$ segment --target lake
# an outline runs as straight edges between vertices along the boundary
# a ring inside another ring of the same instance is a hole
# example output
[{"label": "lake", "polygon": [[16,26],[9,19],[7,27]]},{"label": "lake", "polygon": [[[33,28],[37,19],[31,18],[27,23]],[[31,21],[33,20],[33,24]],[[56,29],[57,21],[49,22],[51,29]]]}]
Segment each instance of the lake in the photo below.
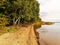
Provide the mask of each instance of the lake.
[{"label": "lake", "polygon": [[[38,31],[40,34],[40,38],[42,42],[40,43],[43,45],[60,45],[60,23],[56,23],[52,25],[43,25],[40,29],[39,27]],[[45,44],[42,44],[43,43]]]}]

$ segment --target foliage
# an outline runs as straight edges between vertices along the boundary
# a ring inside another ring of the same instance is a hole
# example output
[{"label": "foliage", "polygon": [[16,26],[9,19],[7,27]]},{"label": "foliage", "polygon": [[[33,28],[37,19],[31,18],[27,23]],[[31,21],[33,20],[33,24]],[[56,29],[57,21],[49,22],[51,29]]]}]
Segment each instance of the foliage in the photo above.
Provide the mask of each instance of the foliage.
[{"label": "foliage", "polygon": [[[0,15],[0,18],[4,18],[2,22],[1,19],[0,19],[0,21],[2,23],[4,22],[4,24],[3,25],[10,25],[13,24],[13,25],[20,25],[20,24],[25,24],[25,23],[29,24],[29,23],[34,23],[34,22],[37,22],[38,20],[41,21],[41,19],[39,18],[39,3],[36,0],[0,0],[0,13],[1,15]],[[8,20],[7,19],[8,19]],[[6,23],[5,23],[6,22]]]},{"label": "foliage", "polygon": [[45,25],[49,25],[54,24],[54,22],[45,22]]},{"label": "foliage", "polygon": [[16,30],[16,28],[6,28],[6,32],[12,32]]},{"label": "foliage", "polygon": [[6,16],[2,14],[0,14],[0,29],[3,29],[6,25],[7,23],[8,25],[8,18],[6,18]]}]

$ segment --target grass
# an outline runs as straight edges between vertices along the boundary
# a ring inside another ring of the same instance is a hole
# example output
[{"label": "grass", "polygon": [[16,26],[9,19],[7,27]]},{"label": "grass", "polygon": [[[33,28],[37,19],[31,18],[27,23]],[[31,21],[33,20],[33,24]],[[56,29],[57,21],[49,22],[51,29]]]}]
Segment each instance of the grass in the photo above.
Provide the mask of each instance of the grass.
[{"label": "grass", "polygon": [[8,27],[4,27],[4,28],[0,30],[0,35],[5,34],[3,33],[13,32],[19,29],[21,27],[19,26],[10,26]]}]

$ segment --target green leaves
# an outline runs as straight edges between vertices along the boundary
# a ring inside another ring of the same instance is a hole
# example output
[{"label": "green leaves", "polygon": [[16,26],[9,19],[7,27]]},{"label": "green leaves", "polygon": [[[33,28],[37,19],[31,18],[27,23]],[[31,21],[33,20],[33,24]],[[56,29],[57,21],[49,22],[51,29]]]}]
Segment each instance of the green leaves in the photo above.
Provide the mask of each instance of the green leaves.
[{"label": "green leaves", "polygon": [[16,28],[7,28],[6,31],[8,32],[12,32],[16,30]]},{"label": "green leaves", "polygon": [[[20,23],[24,22],[25,24],[25,22],[29,23],[37,21],[39,18],[39,3],[35,0],[0,0],[0,14],[4,14],[0,16],[0,17],[4,18],[8,18],[9,19],[8,24],[10,21],[13,25],[14,22],[17,26],[18,22]],[[21,22],[21,20],[22,20],[22,21]]]}]

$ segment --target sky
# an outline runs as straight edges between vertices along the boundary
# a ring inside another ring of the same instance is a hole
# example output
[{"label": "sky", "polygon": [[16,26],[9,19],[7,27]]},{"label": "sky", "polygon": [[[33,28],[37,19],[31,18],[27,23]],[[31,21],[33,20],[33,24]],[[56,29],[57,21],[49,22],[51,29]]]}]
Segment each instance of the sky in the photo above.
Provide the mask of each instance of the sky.
[{"label": "sky", "polygon": [[40,4],[40,17],[41,17],[43,21],[47,21],[56,22],[60,22],[60,0],[38,0],[38,1]]}]

